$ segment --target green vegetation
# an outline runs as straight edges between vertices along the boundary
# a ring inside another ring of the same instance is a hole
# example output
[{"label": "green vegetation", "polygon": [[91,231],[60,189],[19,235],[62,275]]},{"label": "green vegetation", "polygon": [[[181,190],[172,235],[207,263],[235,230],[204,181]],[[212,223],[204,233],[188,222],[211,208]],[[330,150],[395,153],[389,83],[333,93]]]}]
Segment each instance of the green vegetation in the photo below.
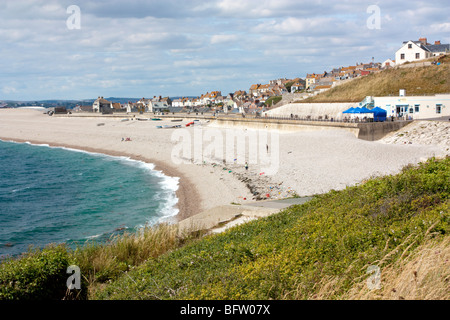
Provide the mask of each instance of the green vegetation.
[{"label": "green vegetation", "polygon": [[413,251],[430,236],[437,238],[449,235],[450,227],[450,158],[440,161],[432,160],[417,167],[407,167],[399,175],[372,179],[361,185],[315,197],[312,201],[300,206],[295,206],[278,214],[233,228],[222,234],[207,237],[158,258],[152,259],[97,292],[95,298],[104,299],[297,299],[312,298],[322,289],[317,286],[323,278],[340,277],[329,298],[340,298],[365,276],[368,265],[377,265],[381,268],[406,256]]},{"label": "green vegetation", "polygon": [[282,97],[280,96],[271,96],[273,97],[269,97],[265,102],[265,105],[270,107],[271,106],[277,104],[280,100],[281,102]]},{"label": "green vegetation", "polygon": [[[30,299],[34,300],[51,299],[87,299],[97,288],[102,286],[106,283],[121,276],[126,272],[152,258],[158,257],[169,251],[180,247],[189,242],[201,237],[201,232],[182,234],[175,227],[165,224],[161,224],[156,227],[149,227],[144,229],[138,234],[132,234],[126,233],[122,235],[113,237],[108,244],[101,244],[89,243],[82,247],[73,250],[63,245],[56,246],[52,245],[41,250],[33,249],[17,258],[4,261],[0,266],[0,300],[9,300]],[[81,290],[67,291],[66,283],[69,276],[66,269],[71,265],[77,265],[80,269],[82,275],[81,280]]]},{"label": "green vegetation", "polygon": [[67,289],[66,282],[68,276],[66,272],[67,268],[70,264],[69,254],[67,250],[64,246],[51,246],[42,250],[36,250],[30,249],[21,259],[8,261],[2,264],[0,270],[0,300],[32,300],[55,299],[60,299],[64,297]]},{"label": "green vegetation", "polygon": [[423,67],[399,68],[388,69],[377,73],[372,73],[366,76],[360,77],[338,86],[312,97],[302,100],[302,103],[317,102],[360,102],[367,96],[381,96],[398,95],[400,89],[405,89],[408,95],[427,95],[445,93],[450,93],[450,55],[440,58],[441,66],[434,65]]},{"label": "green vegetation", "polygon": [[285,88],[290,92],[291,92],[291,89],[292,85],[296,82],[294,81],[290,81],[285,84]]},{"label": "green vegetation", "polygon": [[[373,178],[359,185],[317,196],[305,204],[294,206],[280,213],[232,228],[220,234],[204,236],[198,234],[180,236],[172,227],[164,226],[148,230],[148,240],[144,235],[119,237],[105,246],[93,245],[73,251],[59,247],[46,249],[39,254],[3,263],[0,268],[0,299],[19,299],[30,296],[29,291],[33,288],[33,298],[61,297],[60,282],[64,285],[67,277],[58,278],[65,265],[74,264],[80,266],[89,299],[319,299],[386,298],[388,293],[371,295],[366,285],[368,266],[375,265],[382,269],[382,287],[397,291],[391,284],[405,270],[412,270],[411,263],[426,263],[434,268],[416,270],[407,276],[425,277],[416,292],[427,292],[425,296],[440,299],[449,299],[449,269],[445,262],[436,259],[438,253],[423,254],[435,250],[448,254],[450,223],[450,157],[440,160],[433,159],[415,166],[408,166],[398,175]],[[34,281],[33,271],[37,269],[47,269],[39,274],[39,282]],[[56,258],[41,262],[43,252]],[[53,287],[38,290],[42,283],[53,283]],[[11,282],[16,282],[9,291],[2,289]],[[404,286],[401,292],[412,292],[410,287]],[[42,268],[42,264],[56,266],[53,268]],[[433,277],[428,274],[428,270],[434,270]]]}]

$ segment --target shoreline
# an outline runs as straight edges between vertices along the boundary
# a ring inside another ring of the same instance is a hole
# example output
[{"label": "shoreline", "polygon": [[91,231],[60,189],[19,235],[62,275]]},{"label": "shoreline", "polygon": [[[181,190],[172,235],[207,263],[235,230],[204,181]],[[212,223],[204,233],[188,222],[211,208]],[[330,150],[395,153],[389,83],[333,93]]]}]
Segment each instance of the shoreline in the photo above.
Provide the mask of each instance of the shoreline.
[{"label": "shoreline", "polygon": [[[274,158],[277,171],[272,175],[265,175],[259,152],[258,162],[250,163],[248,170],[239,162],[224,163],[220,155],[211,157],[209,149],[218,148],[223,151],[223,140],[215,139],[213,145],[207,138],[210,134],[227,139],[227,128],[219,128],[202,126],[203,144],[202,154],[209,161],[195,162],[191,155],[185,158],[190,161],[178,162],[173,160],[173,154],[180,151],[180,140],[189,143],[190,148],[196,152],[194,141],[196,134],[191,127],[183,130],[183,139],[173,135],[174,130],[158,130],[155,123],[143,121],[128,121],[124,122],[119,119],[74,117],[50,117],[34,110],[12,110],[0,110],[0,136],[6,141],[27,142],[82,150],[114,156],[120,156],[152,164],[155,169],[168,176],[179,177],[179,187],[176,193],[178,214],[171,219],[178,222],[211,209],[226,205],[235,204],[245,205],[252,201],[265,200],[274,200],[294,196],[304,197],[327,192],[332,189],[339,190],[362,182],[370,177],[396,173],[406,165],[420,162],[430,157],[449,153],[443,148],[449,144],[436,145],[435,124],[431,123],[424,129],[422,124],[418,122],[418,130],[413,134],[419,138],[411,144],[400,140],[371,142],[358,139],[351,133],[340,131],[302,131],[275,135],[277,145],[272,145],[278,156]],[[443,142],[449,142],[450,124],[445,123],[440,130]],[[248,158],[250,154],[250,147],[248,144],[242,156]],[[211,219],[220,220],[220,214],[212,214]],[[131,142],[123,142],[123,137],[130,137]],[[409,126],[399,132],[406,132],[412,130]],[[234,152],[240,151],[234,146]]]},{"label": "shoreline", "polygon": [[[117,157],[127,157],[133,160],[141,161],[155,166],[153,170],[160,171],[165,175],[172,177],[178,177],[179,181],[178,188],[176,192],[177,202],[176,207],[179,211],[175,217],[177,223],[198,213],[194,208],[198,207],[191,204],[202,202],[197,190],[192,182],[187,179],[183,173],[176,169],[165,165],[160,161],[141,156],[131,154],[122,152],[82,146],[66,144],[62,144],[45,141],[29,139],[9,138],[0,136],[0,140],[5,142],[28,143],[26,142],[36,145],[40,145],[44,144],[53,147],[76,149],[88,152],[97,153]],[[188,193],[189,195],[189,202],[188,199]]]}]

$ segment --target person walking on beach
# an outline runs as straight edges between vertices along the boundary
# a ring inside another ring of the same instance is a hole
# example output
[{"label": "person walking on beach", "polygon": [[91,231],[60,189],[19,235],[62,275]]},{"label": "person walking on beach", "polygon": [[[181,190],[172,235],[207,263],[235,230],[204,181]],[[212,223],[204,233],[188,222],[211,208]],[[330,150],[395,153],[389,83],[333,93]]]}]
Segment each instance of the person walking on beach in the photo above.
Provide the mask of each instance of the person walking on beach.
[{"label": "person walking on beach", "polygon": [[248,164],[249,163],[245,162],[245,169],[248,170]]}]

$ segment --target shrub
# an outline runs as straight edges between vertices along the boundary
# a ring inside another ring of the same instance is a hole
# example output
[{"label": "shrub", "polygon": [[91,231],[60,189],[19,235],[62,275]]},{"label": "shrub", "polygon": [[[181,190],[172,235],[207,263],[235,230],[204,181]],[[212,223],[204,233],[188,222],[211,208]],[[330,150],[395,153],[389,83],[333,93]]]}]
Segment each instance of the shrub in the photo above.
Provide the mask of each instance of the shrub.
[{"label": "shrub", "polygon": [[69,265],[69,254],[65,246],[51,246],[40,250],[35,250],[31,249],[18,259],[10,259],[4,262],[0,266],[0,300],[47,300],[64,299],[67,289],[66,283],[69,276],[66,272]]},{"label": "shrub", "polygon": [[273,96],[275,97],[271,97],[265,101],[265,105],[268,106],[272,106],[272,102],[274,106],[275,105],[280,101],[283,99],[282,98],[281,96]]}]

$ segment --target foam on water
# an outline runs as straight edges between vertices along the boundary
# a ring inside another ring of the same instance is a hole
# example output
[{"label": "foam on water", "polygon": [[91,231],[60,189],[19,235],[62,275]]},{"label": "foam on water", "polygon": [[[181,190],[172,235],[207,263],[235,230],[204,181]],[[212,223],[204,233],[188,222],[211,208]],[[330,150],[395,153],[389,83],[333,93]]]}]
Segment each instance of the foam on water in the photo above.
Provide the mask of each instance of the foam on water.
[{"label": "foam on water", "polygon": [[[155,166],[153,163],[149,163],[139,160],[131,159],[130,157],[122,156],[114,156],[67,147],[54,147],[47,144],[31,144],[30,142],[26,142],[27,144],[52,148],[62,149],[74,152],[79,152],[103,158],[108,160],[119,161],[126,165],[134,166],[147,171],[147,173],[155,176],[161,179],[160,184],[161,188],[166,191],[159,199],[164,201],[159,208],[161,213],[159,218],[156,222],[160,222],[165,221],[169,218],[175,216],[179,213],[179,209],[176,207],[178,200],[176,193],[179,187],[179,177],[173,177],[165,175],[162,171],[155,170]],[[154,224],[156,219],[151,218],[145,224]],[[143,227],[144,225],[139,225]]]},{"label": "foam on water", "polygon": [[[168,220],[178,213],[176,192],[179,186],[179,178],[166,176],[163,172],[155,170],[155,165],[121,156],[113,156],[71,148],[50,146],[46,144],[17,143],[17,145],[28,145],[36,150],[17,148],[12,148],[0,140],[0,159],[2,164],[8,163],[11,153],[18,152],[9,172],[2,171],[9,176],[11,185],[3,186],[0,179],[0,258],[8,254],[17,254],[26,250],[28,244],[40,246],[53,242],[82,243],[86,241],[96,241],[107,240],[111,235],[120,233],[126,230],[134,230]],[[44,170],[40,170],[42,166],[50,168],[55,160],[57,164],[63,163],[67,157],[69,165],[72,159],[77,159],[73,170],[51,172],[50,182],[33,179],[33,174],[49,174]],[[57,182],[66,184],[76,183],[72,194],[67,195],[63,192],[62,197],[55,202],[48,198],[53,196],[52,192],[61,196]],[[90,157],[77,156],[74,158],[68,154],[44,152],[45,149],[57,149],[85,154]],[[83,192],[97,192],[91,185],[103,188],[96,199],[83,200]],[[35,164],[27,158],[28,154],[33,155],[37,151],[39,163]],[[38,212],[27,212],[34,208],[31,201],[41,201]],[[15,165],[19,166],[22,175],[15,179],[13,170]],[[101,170],[120,170],[118,178]],[[23,170],[28,170],[29,178],[23,176]],[[20,157],[26,157],[22,166]],[[125,199],[121,191],[127,191]],[[71,228],[64,231],[66,227]],[[1,152],[3,147],[5,152]]]}]

